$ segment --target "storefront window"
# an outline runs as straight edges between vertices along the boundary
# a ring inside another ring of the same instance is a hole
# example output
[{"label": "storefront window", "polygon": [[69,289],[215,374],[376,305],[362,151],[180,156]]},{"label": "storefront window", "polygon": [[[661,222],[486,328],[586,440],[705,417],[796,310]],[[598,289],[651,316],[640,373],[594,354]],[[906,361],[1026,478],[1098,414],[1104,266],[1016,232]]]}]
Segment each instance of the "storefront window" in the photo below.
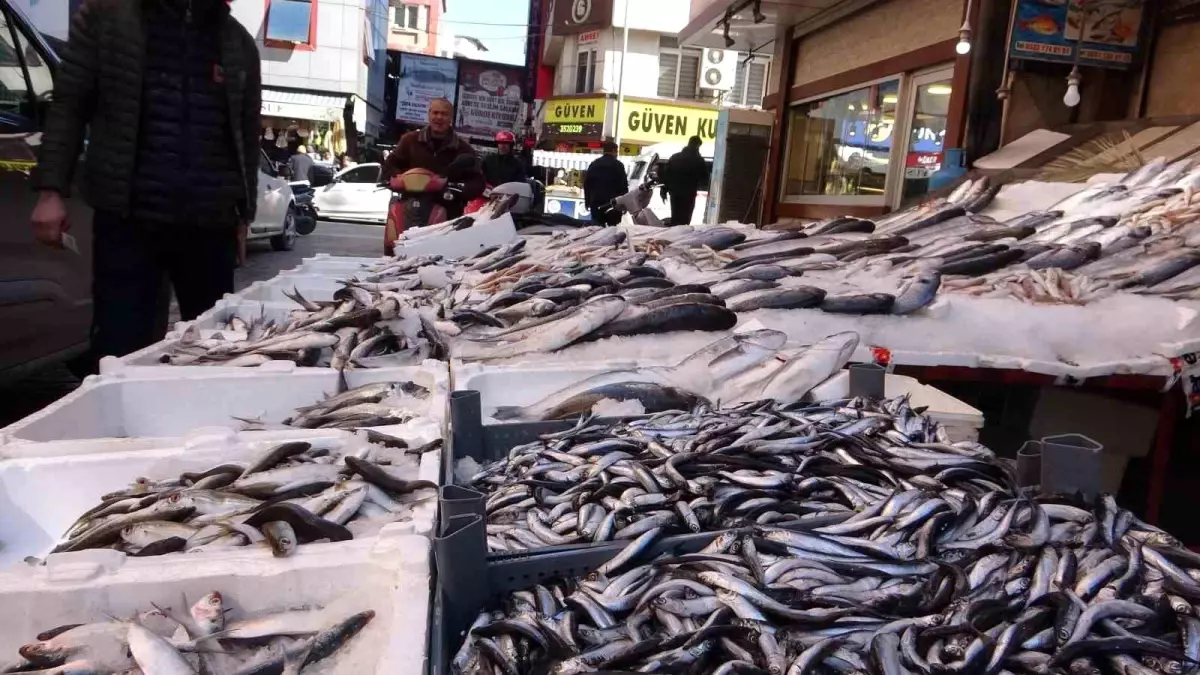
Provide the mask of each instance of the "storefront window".
[{"label": "storefront window", "polygon": [[789,121],[789,140],[785,194],[789,197],[818,196],[866,196],[883,198],[899,99],[899,79],[893,79],[824,99],[801,104],[792,108]]},{"label": "storefront window", "polygon": [[910,127],[910,136],[905,158],[905,166],[902,198],[907,199],[925,194],[928,190],[929,176],[940,169],[944,156],[944,143],[951,90],[951,80],[947,78],[925,83],[915,81],[914,109]]}]

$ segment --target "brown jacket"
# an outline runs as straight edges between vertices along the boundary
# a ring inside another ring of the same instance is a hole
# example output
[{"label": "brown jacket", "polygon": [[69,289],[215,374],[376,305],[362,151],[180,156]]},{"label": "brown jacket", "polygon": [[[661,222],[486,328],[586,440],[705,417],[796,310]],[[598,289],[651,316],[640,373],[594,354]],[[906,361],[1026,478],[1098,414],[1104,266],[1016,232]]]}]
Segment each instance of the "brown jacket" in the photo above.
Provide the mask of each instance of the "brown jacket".
[{"label": "brown jacket", "polygon": [[[429,136],[428,127],[420,130],[406,133],[388,156],[383,165],[382,179],[386,181],[395,175],[411,169],[419,168],[429,170],[444,176],[450,164],[459,156],[477,157],[475,151],[466,140],[454,133],[451,141],[439,144]],[[468,200],[482,195],[485,186],[481,170],[476,160],[474,170],[463,180],[464,186],[463,197]]]}]

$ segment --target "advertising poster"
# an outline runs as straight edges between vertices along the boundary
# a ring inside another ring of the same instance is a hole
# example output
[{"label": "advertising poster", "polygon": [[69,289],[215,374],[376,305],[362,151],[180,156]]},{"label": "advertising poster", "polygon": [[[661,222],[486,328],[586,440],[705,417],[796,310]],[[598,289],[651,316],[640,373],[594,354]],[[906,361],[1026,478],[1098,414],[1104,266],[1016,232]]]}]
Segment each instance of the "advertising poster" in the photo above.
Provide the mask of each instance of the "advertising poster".
[{"label": "advertising poster", "polygon": [[400,63],[395,120],[416,124],[427,123],[429,102],[442,96],[454,103],[456,99],[458,72],[458,61],[416,54],[402,53]]},{"label": "advertising poster", "polygon": [[1009,52],[1013,58],[1073,63],[1078,49],[1080,65],[1125,69],[1131,66],[1137,54],[1142,24],[1144,0],[1018,0]]},{"label": "advertising poster", "polygon": [[473,61],[462,61],[459,70],[459,80],[456,131],[464,135],[492,138],[499,131],[518,132],[525,121],[521,119],[523,71],[521,67]]}]

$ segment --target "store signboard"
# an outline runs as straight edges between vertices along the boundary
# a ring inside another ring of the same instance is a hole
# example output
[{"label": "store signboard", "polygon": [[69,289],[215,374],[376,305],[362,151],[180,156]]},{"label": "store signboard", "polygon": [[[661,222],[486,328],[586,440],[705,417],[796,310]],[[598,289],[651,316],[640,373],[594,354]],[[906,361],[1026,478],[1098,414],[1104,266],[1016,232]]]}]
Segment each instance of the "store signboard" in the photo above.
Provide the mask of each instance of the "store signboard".
[{"label": "store signboard", "polygon": [[691,136],[699,136],[703,142],[712,142],[716,137],[718,110],[714,109],[626,101],[620,116],[621,138],[634,142],[654,143],[663,142],[686,143]]},{"label": "store signboard", "polygon": [[552,0],[552,34],[556,36],[578,34],[606,28],[612,25],[613,11],[613,0]]},{"label": "store signboard", "polygon": [[580,33],[577,38],[578,45],[588,45],[596,43],[599,41],[600,33],[599,31],[594,30]]},{"label": "store signboard", "polygon": [[1010,54],[1012,58],[1071,63],[1075,62],[1077,48],[1079,65],[1125,69],[1131,67],[1137,55],[1142,28],[1144,0],[1018,0],[1011,33]]},{"label": "store signboard", "polygon": [[606,108],[608,101],[605,97],[591,98],[553,99],[547,100],[543,109],[543,122],[549,124],[578,124],[597,123],[604,124]]},{"label": "store signboard", "polygon": [[445,98],[456,104],[459,62],[455,60],[408,53],[401,53],[395,116],[397,121],[419,124],[428,122],[428,108],[431,101],[437,98]]},{"label": "store signboard", "polygon": [[523,68],[515,66],[475,61],[461,61],[459,68],[458,104],[456,110],[456,131],[460,134],[490,138],[500,131],[518,132],[524,121],[521,117],[523,94]]},{"label": "store signboard", "polygon": [[925,152],[913,151],[906,154],[905,169],[905,178],[912,179],[928,178],[933,173],[939,170],[943,161],[943,153],[937,152]]},{"label": "store signboard", "polygon": [[260,112],[261,116],[332,122],[342,120],[344,115],[344,108],[325,107],[293,102],[277,102],[264,100],[261,104]]}]

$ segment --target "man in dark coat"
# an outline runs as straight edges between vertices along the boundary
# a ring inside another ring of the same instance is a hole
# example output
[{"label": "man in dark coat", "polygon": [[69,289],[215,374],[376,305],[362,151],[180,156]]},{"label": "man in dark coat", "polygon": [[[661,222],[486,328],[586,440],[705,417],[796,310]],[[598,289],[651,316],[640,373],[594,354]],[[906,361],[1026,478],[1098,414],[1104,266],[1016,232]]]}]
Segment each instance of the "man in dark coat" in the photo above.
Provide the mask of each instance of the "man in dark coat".
[{"label": "man in dark coat", "polygon": [[668,160],[665,171],[663,191],[670,197],[671,225],[691,225],[697,194],[701,187],[706,187],[709,180],[709,168],[700,153],[702,142],[698,136],[694,136],[689,139],[688,144],[681,152],[675,154]]},{"label": "man in dark coat", "polygon": [[585,204],[591,213],[592,222],[601,225],[616,225],[620,223],[620,214],[617,210],[606,208],[612,200],[629,192],[628,179],[624,165],[617,159],[618,145],[608,140],[602,146],[603,154],[589,165],[584,181]]},{"label": "man in dark coat", "polygon": [[64,199],[69,193],[86,132],[88,143],[85,169],[87,202],[95,209],[93,229],[93,357],[127,354],[154,342],[164,276],[171,280],[183,320],[195,318],[233,288],[233,270],[244,253],[246,227],[255,217],[259,163],[260,60],[253,37],[231,16],[226,0],[84,0],[74,15],[45,126],[33,183],[40,196],[31,218],[35,239],[48,246],[61,246],[68,226]]},{"label": "man in dark coat", "polygon": [[482,170],[487,184],[492,187],[512,182],[525,182],[528,177],[525,166],[524,161],[513,152],[515,141],[515,135],[511,132],[503,131],[496,134],[497,152],[489,155],[482,160]]}]

